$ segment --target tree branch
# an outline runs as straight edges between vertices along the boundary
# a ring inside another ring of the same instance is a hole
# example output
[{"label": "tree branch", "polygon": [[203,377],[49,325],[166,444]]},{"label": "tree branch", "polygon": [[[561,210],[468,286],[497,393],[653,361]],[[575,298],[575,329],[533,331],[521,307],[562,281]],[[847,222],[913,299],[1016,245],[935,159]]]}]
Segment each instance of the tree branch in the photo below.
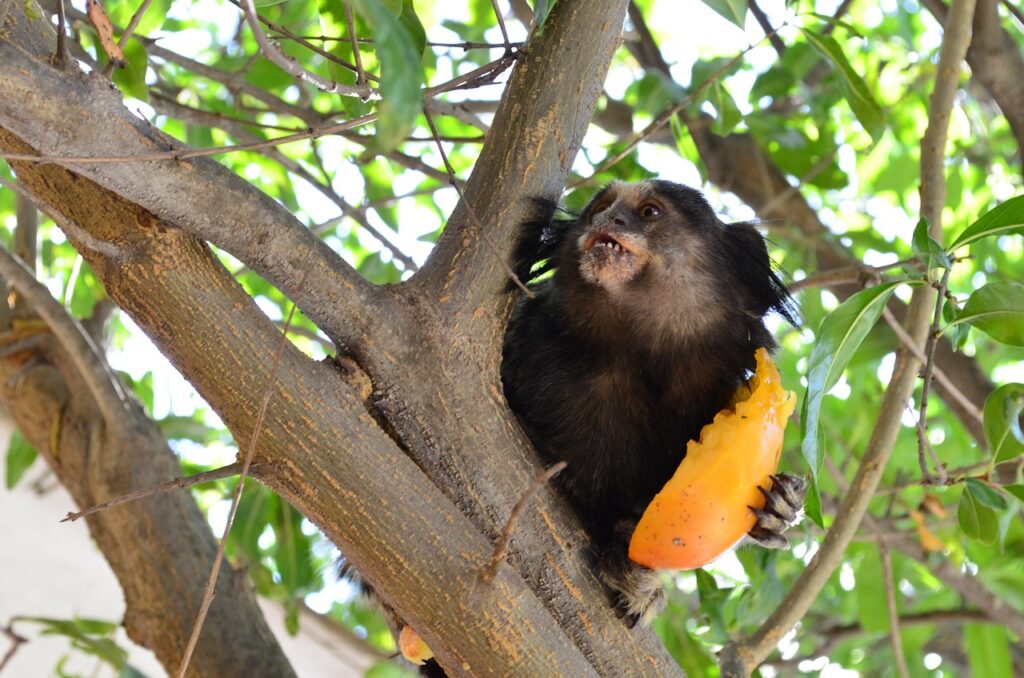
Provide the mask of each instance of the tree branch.
[{"label": "tree branch", "polygon": [[[342,345],[356,341],[387,304],[387,299],[274,200],[256,190],[221,165],[203,157],[186,162],[73,164],[71,169],[148,210],[161,221],[183,229],[233,254],[296,302],[301,310]],[[52,29],[43,22],[30,22],[21,33],[12,31],[11,38],[19,41],[19,47],[0,39],[0,61],[19,68],[19,78],[0,78],[0,126],[32,142],[40,154],[123,156],[184,147],[127,113],[118,94],[101,82],[54,70],[39,59],[40,46],[52,43]],[[299,290],[297,282],[305,272],[308,284]],[[92,131],[88,136],[74,133],[85,126]]]},{"label": "tree branch", "polygon": [[[892,378],[884,396],[877,422],[849,492],[845,495],[834,522],[820,548],[779,606],[753,636],[726,646],[719,657],[723,676],[747,675],[766,658],[782,637],[805,614],[839,563],[849,543],[854,536],[878,484],[899,431],[903,409],[915,385],[918,362],[910,351],[902,350],[898,352]],[[932,94],[928,129],[922,144],[922,214],[929,218],[932,229],[941,229],[941,210],[945,193],[945,179],[941,172],[945,149],[946,127],[958,81],[960,67],[970,39],[970,22],[974,9],[974,0],[954,0],[953,10],[944,33],[935,87]],[[915,290],[907,315],[906,329],[916,345],[923,343],[927,331],[930,311],[935,302],[935,290],[926,285]]]},{"label": "tree branch", "polygon": [[[785,176],[750,134],[733,134],[723,137],[712,133],[704,117],[696,119],[685,118],[688,129],[707,168],[709,180],[723,190],[731,191],[752,208],[763,222],[773,228],[794,225],[813,245],[815,258],[821,271],[843,268],[860,263],[849,256],[830,234],[829,230],[799,191],[794,191]],[[954,351],[948,339],[943,338],[936,348],[936,363],[973,405],[967,408],[939,381],[936,390],[980,445],[985,445],[985,436],[980,421],[971,414],[980,408],[994,386],[972,358]],[[631,49],[645,68],[667,72],[667,66],[658,51],[630,45]],[[602,116],[603,124],[627,122],[626,127],[609,130],[617,133],[631,133],[632,123],[628,115]],[[834,292],[841,300],[860,289],[859,285],[837,287]],[[899,319],[905,316],[906,306],[893,298],[888,305]],[[648,31],[637,31],[643,41],[653,40]],[[850,3],[844,1],[835,15],[840,17]],[[666,139],[656,141],[673,144],[669,134]]]},{"label": "tree branch", "polygon": [[48,326],[68,352],[74,362],[104,418],[107,426],[116,429],[120,427],[129,410],[128,399],[119,381],[102,358],[102,354],[82,328],[71,318],[23,263],[4,248],[0,246],[0,275],[17,289],[21,298],[27,301],[32,310],[45,320]]},{"label": "tree branch", "polygon": [[241,5],[247,23],[260,47],[261,53],[269,60],[280,68],[300,81],[310,83],[322,91],[347,96],[357,97],[366,100],[372,98],[379,98],[379,93],[364,84],[353,86],[340,83],[326,79],[304,68],[295,60],[285,55],[271,43],[262,29],[253,0],[241,0]]},{"label": "tree branch", "polygon": [[[1024,72],[1024,62],[1019,45],[1003,25],[998,10],[998,0],[978,0],[973,23],[973,39],[967,53],[967,61],[971,68],[971,76],[978,79],[993,98],[1009,124],[1016,139],[1022,161],[1024,161],[1024,82],[1019,75]],[[945,23],[949,8],[943,0],[923,0],[923,4],[940,23]]]},{"label": "tree branch", "polygon": [[[500,254],[506,258],[511,251],[518,225],[531,209],[530,196],[558,197],[593,113],[610,60],[619,43],[626,0],[595,0],[587,3],[556,3],[541,34],[535,29],[512,74],[485,145],[464,190],[464,196],[450,218],[427,265],[412,279],[415,287],[430,298],[440,299],[445,313],[467,315],[484,308],[488,324],[503,325],[509,297],[501,293],[507,278],[501,264],[486,253],[486,242],[469,209],[476,214]],[[571,26],[573,35],[567,35],[566,28]]]},{"label": "tree branch", "polygon": [[[53,335],[43,335],[33,347],[32,361],[0,359],[0,399],[27,440],[37,449],[79,506],[89,505],[110,496],[123,494],[139,484],[148,485],[180,473],[180,464],[155,425],[135,406],[121,411],[118,428],[105,427],[96,400],[76,366],[84,360],[59,343]],[[89,529],[120,583],[126,600],[125,628],[133,640],[153,650],[164,666],[171,666],[185,646],[200,588],[181,585],[207,575],[215,546],[208,525],[188,492],[160,495],[136,506],[132,512],[109,512],[88,518]],[[290,676],[295,675],[262,618],[249,583],[241,572],[233,570],[221,574],[217,589],[219,604],[213,607],[210,627],[200,643],[194,664],[197,674],[240,678]],[[245,660],[226,648],[246,648]],[[145,548],[139,548],[139,534],[146,534]],[[91,352],[83,359],[103,361]],[[67,315],[57,326],[73,322]]]}]

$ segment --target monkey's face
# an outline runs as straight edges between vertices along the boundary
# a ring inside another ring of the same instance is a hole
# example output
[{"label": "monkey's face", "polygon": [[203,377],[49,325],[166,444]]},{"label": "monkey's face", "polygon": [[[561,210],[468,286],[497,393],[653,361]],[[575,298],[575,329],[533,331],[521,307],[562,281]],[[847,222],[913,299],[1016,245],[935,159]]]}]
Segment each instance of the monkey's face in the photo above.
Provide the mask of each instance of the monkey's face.
[{"label": "monkey's face", "polygon": [[581,215],[579,232],[575,240],[580,275],[587,283],[601,287],[614,296],[626,295],[652,285],[662,288],[697,284],[708,259],[706,254],[721,225],[699,193],[679,185],[661,181],[647,181],[635,184],[614,183],[598,193]]}]

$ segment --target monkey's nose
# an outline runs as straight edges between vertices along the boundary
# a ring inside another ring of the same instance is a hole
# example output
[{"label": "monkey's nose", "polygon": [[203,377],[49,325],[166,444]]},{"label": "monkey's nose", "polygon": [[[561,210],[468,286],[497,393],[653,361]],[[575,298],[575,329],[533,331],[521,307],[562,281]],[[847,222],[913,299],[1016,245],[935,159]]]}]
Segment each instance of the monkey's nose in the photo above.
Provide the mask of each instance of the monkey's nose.
[{"label": "monkey's nose", "polygon": [[618,215],[614,215],[612,219],[613,223],[619,226],[625,226],[626,222],[622,216]]}]

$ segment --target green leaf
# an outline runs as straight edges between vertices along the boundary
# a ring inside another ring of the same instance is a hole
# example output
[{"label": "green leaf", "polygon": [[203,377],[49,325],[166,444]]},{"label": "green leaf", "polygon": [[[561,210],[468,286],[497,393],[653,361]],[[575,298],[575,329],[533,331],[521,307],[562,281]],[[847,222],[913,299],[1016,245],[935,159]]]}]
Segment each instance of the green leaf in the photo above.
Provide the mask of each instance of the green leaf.
[{"label": "green leaf", "polygon": [[188,416],[170,415],[156,422],[165,437],[171,440],[187,439],[202,444],[207,444],[217,439],[218,435],[217,431],[203,422]]},{"label": "green leaf", "polygon": [[118,678],[146,678],[146,675],[134,667],[130,664],[125,664],[118,675]]},{"label": "green leaf", "polygon": [[1012,678],[1014,672],[1009,639],[1005,627],[990,624],[971,623],[964,626],[964,643],[967,653],[970,675],[988,678]]},{"label": "green leaf", "polygon": [[816,473],[812,473],[810,480],[804,508],[805,515],[821,528],[824,528],[824,524],[820,488],[817,479]]},{"label": "green leaf", "polygon": [[838,381],[843,371],[868,333],[876,323],[891,295],[902,282],[891,282],[863,290],[851,296],[823,320],[810,356],[807,374],[808,387],[803,403],[801,420],[802,446],[803,455],[816,476],[822,460],[818,450],[819,419],[823,398]]},{"label": "green leaf", "polygon": [[953,326],[966,322],[983,331],[995,340],[1005,344],[1024,347],[1024,284],[1011,281],[1001,281],[986,285],[973,293],[968,299],[962,310],[953,322]]},{"label": "green leaf", "polygon": [[977,502],[992,509],[1002,510],[1007,508],[1006,500],[994,489],[977,478],[969,477],[965,479],[965,490],[970,493]]},{"label": "green leaf", "polygon": [[14,430],[10,438],[6,456],[5,483],[8,490],[13,489],[33,463],[37,457],[37,453],[35,449],[23,436],[18,430]]},{"label": "green leaf", "polygon": [[889,624],[884,584],[884,574],[881,557],[877,547],[872,544],[864,544],[862,551],[862,557],[855,567],[855,577],[857,584],[853,591],[857,601],[858,622],[866,632],[883,632],[889,630]]},{"label": "green leaf", "polygon": [[985,437],[993,459],[993,464],[1012,459],[1024,454],[1024,434],[1021,429],[1020,419],[1024,405],[1024,384],[1015,383],[1002,386],[993,391],[986,399],[983,412]]},{"label": "green leaf", "polygon": [[1011,485],[1006,485],[1002,486],[1002,489],[1013,496],[1020,501],[1024,501],[1024,484],[1015,484]]},{"label": "green leaf", "polygon": [[127,652],[108,637],[117,629],[117,624],[101,620],[76,618],[72,619],[59,619],[39,617],[17,617],[16,620],[36,623],[42,626],[41,635],[60,635],[70,639],[73,647],[81,651],[94,656],[119,670],[127,663]]},{"label": "green leaf", "polygon": [[[719,75],[703,89],[701,101],[695,102],[696,109],[705,100],[714,107],[716,113],[712,128],[715,133],[723,136],[728,134],[744,119],[735,101],[723,83],[723,79],[737,70],[739,63],[730,67]],[[706,60],[699,60],[694,64],[691,74],[691,83],[688,92],[693,92],[702,87],[730,62],[724,58]],[[673,82],[660,77],[660,91],[665,92],[666,98],[680,102],[688,93]],[[659,110],[664,107],[659,103],[650,110]]]},{"label": "green leaf", "polygon": [[113,76],[113,81],[120,89],[125,94],[141,101],[148,101],[148,87],[145,80],[146,76],[148,57],[145,46],[139,40],[130,40],[123,50],[126,63],[124,68],[115,69]]},{"label": "green leaf", "polygon": [[745,0],[703,0],[705,5],[741,29],[745,29],[745,20],[748,4]]},{"label": "green leaf", "polygon": [[959,314],[959,307],[953,302],[947,300],[943,302],[942,316],[947,325],[948,338],[956,352],[962,350],[970,333],[970,326],[967,324],[953,324]]},{"label": "green leaf", "polygon": [[381,660],[365,671],[364,678],[416,678],[417,674],[400,667],[389,661]]},{"label": "green leaf", "polygon": [[978,240],[989,236],[1024,232],[1024,194],[1010,199],[998,205],[980,217],[960,234],[949,247],[947,251],[952,252],[959,248],[970,244]]},{"label": "green leaf", "polygon": [[971,492],[965,489],[961,496],[958,509],[958,521],[963,532],[970,538],[990,546],[994,544],[998,537],[998,520],[993,509],[980,503]]},{"label": "green leaf", "polygon": [[929,225],[927,219],[921,218],[915,228],[912,239],[912,248],[915,254],[926,266],[928,272],[937,268],[948,269],[952,264],[949,256],[942,247],[929,233]]},{"label": "green leaf", "polygon": [[706,676],[715,664],[714,660],[704,645],[689,632],[686,627],[686,620],[687,614],[685,610],[670,609],[670,613],[662,615],[653,622],[652,626],[670,654],[684,671],[684,675],[696,677],[701,676]]},{"label": "green leaf", "polygon": [[885,120],[881,108],[860,76],[852,67],[838,43],[832,37],[804,28],[802,30],[810,45],[837,69],[844,94],[854,114],[876,144],[885,130]]},{"label": "green leaf", "polygon": [[416,52],[417,40],[403,21],[392,13],[380,0],[351,0],[350,5],[366,19],[373,33],[377,56],[381,63],[381,90],[382,100],[379,106],[381,116],[376,127],[377,132],[375,142],[379,151],[389,150],[397,145],[411,130],[422,105],[421,85],[423,81],[422,52]]}]

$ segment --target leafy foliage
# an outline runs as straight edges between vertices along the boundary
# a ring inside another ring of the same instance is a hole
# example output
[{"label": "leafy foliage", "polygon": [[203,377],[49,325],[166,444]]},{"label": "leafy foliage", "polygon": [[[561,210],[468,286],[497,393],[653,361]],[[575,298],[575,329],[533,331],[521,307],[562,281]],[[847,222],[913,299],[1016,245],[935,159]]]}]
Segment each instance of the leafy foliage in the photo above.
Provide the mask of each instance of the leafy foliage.
[{"label": "leafy foliage", "polygon": [[[983,441],[934,393],[928,409],[927,440],[949,475],[947,485],[922,486],[916,426],[920,399],[916,395],[870,510],[873,526],[902,535],[937,559],[947,557],[1024,615],[1024,546],[1021,412],[1024,405],[1024,205],[1018,139],[978,82],[961,89],[950,127],[948,194],[938,239],[919,215],[920,151],[941,25],[916,2],[841,3],[846,15],[828,16],[835,4],[802,0],[768,12],[782,49],[763,40],[746,1],[708,0],[683,22],[673,4],[637,2],[671,70],[668,75],[644,60],[633,30],[614,58],[595,124],[576,163],[566,205],[579,208],[603,182],[661,176],[702,186],[727,220],[748,220],[753,216],[694,133],[708,127],[716,143],[750,141],[793,187],[764,217],[773,256],[793,280],[819,273],[824,251],[860,267],[864,277],[840,287],[808,286],[800,292],[803,329],[779,329],[779,367],[792,389],[803,385],[800,421],[787,432],[784,468],[811,476],[810,523],[795,529],[791,552],[740,551],[708,569],[675,577],[668,610],[655,629],[689,675],[716,675],[714,651],[766,619],[816,551],[868,443],[900,340],[880,319],[884,308],[907,300],[907,291],[949,272],[939,331],[993,386],[983,408]],[[125,47],[126,68],[114,70],[113,83],[157,128],[196,147],[218,147],[272,139],[369,114],[380,116],[365,126],[308,141],[218,155],[223,164],[292,211],[369,280],[382,285],[408,279],[423,262],[457,199],[422,110],[425,100],[439,105],[432,117],[459,180],[472,171],[508,71],[500,70],[462,83],[459,78],[515,52],[528,31],[511,11],[504,11],[513,44],[506,47],[489,0],[449,3],[402,0],[297,0],[257,3],[268,34],[305,69],[349,86],[363,78],[383,99],[340,97],[297,81],[263,56],[234,3],[155,0]],[[245,566],[258,592],[285,605],[290,631],[298,631],[300,605],[309,604],[388,652],[393,649],[382,619],[333,574],[337,551],[304,518],[265,487],[247,486],[231,535],[228,555]],[[867,523],[802,625],[771,660],[782,676],[821,671],[827,662],[871,676],[892,668],[886,581],[874,529]],[[929,623],[927,613],[973,608],[923,561],[892,553],[904,651],[912,674],[1019,675],[1018,637],[993,623]],[[235,453],[221,422],[165,367],[141,357],[139,332],[118,314],[107,336],[107,349],[132,389],[171,440],[189,474],[217,466]],[[76,318],[89,318],[104,294],[100,283],[60,231],[48,220],[40,227],[39,275]],[[124,663],[106,628],[84,621],[33,620],[120,669]],[[216,253],[268,316],[280,321],[289,307],[283,294],[224,252]],[[310,320],[298,315],[291,336],[297,347],[318,358],[335,351]],[[16,436],[6,452],[6,486],[13,487],[32,464],[36,453]],[[234,489],[234,481],[221,481],[193,491],[212,516]],[[107,59],[87,22],[75,19],[79,45],[102,67]],[[16,226],[14,199],[0,189],[0,236],[7,244]],[[107,2],[107,10],[118,31],[128,25],[136,5]],[[687,105],[637,144],[634,133],[685,101]],[[532,4],[542,26],[555,0]],[[1021,30],[1007,32],[1014,50],[1024,49]],[[370,675],[392,675],[395,666],[381,663]],[[351,8],[357,36],[350,36],[345,8]],[[439,91],[424,97],[423,83]]]}]

